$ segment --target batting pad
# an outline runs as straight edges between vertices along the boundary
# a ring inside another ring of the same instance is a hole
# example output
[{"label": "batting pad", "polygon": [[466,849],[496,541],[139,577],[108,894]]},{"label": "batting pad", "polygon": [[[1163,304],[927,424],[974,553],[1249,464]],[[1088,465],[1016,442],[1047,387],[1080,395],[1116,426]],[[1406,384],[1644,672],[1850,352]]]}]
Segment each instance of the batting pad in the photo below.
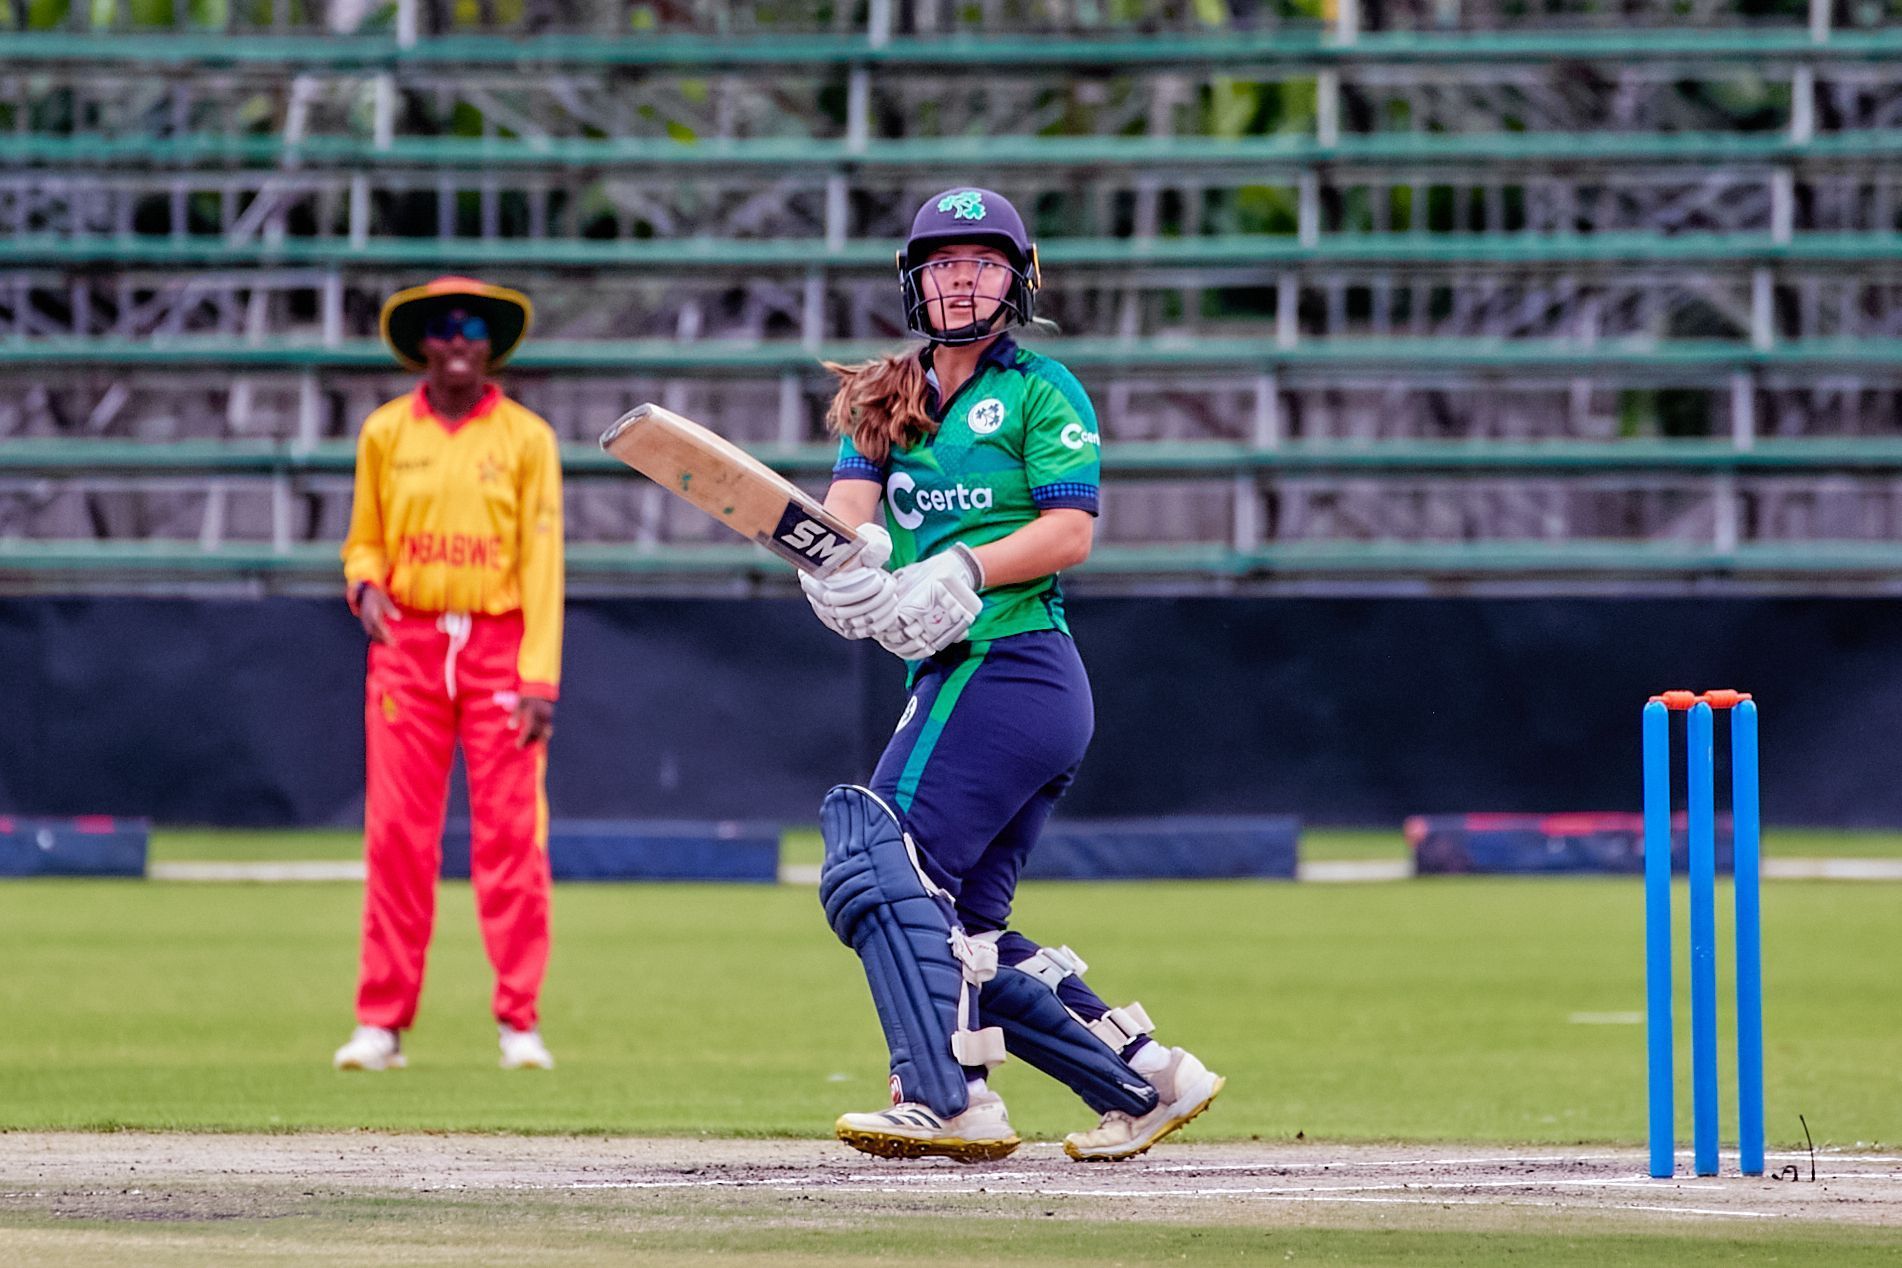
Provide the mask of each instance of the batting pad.
[{"label": "batting pad", "polygon": [[848,785],[832,788],[821,808],[821,827],[826,846],[818,893],[831,928],[861,959],[890,1053],[895,1099],[920,1102],[944,1117],[957,1116],[969,1106],[965,1071],[953,1054],[953,1035],[959,1031],[966,987],[965,971],[951,949],[955,927],[948,902],[932,892],[913,859],[910,845],[894,813],[871,791]]}]

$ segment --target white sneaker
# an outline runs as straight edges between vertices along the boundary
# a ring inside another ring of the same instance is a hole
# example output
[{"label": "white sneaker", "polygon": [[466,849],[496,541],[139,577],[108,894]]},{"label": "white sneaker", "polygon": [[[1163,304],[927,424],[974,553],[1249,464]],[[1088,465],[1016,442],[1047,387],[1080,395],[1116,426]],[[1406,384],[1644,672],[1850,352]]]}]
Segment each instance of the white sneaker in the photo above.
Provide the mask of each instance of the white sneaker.
[{"label": "white sneaker", "polygon": [[333,1058],[333,1067],[338,1070],[380,1071],[406,1068],[406,1060],[400,1049],[400,1040],[396,1031],[381,1027],[359,1025],[355,1029],[349,1041],[337,1050]]},{"label": "white sneaker", "polygon": [[1022,1143],[1010,1125],[1003,1099],[993,1091],[974,1094],[965,1113],[946,1119],[920,1103],[904,1102],[883,1111],[842,1115],[834,1128],[839,1140],[864,1153],[893,1158],[946,1157],[968,1163],[1004,1158]]},{"label": "white sneaker", "polygon": [[1108,1111],[1094,1130],[1068,1134],[1063,1145],[1070,1158],[1082,1161],[1112,1161],[1130,1158],[1145,1152],[1156,1142],[1201,1114],[1225,1085],[1225,1078],[1209,1071],[1198,1058],[1180,1048],[1170,1048],[1170,1062],[1158,1072],[1144,1076],[1160,1093],[1157,1107],[1139,1118],[1120,1111]]},{"label": "white sneaker", "polygon": [[554,1068],[554,1061],[537,1030],[517,1030],[502,1024],[500,1031],[501,1068],[506,1070],[532,1068],[545,1070]]}]

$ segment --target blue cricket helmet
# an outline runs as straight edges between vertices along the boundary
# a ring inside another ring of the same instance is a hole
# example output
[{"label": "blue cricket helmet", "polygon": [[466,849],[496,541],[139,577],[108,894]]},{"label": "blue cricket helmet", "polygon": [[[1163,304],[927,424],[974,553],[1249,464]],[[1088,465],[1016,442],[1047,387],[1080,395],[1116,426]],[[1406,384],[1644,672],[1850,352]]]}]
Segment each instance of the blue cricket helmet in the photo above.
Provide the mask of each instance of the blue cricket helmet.
[{"label": "blue cricket helmet", "polygon": [[[911,232],[896,258],[908,330],[934,342],[949,344],[974,343],[1012,325],[1026,324],[1034,318],[1034,296],[1042,284],[1037,249],[1016,209],[1001,193],[976,187],[955,187],[928,198],[914,216]],[[1011,281],[997,311],[984,320],[951,329],[941,329],[928,321],[927,303],[918,277],[932,250],[956,242],[995,247],[1010,260]]]}]

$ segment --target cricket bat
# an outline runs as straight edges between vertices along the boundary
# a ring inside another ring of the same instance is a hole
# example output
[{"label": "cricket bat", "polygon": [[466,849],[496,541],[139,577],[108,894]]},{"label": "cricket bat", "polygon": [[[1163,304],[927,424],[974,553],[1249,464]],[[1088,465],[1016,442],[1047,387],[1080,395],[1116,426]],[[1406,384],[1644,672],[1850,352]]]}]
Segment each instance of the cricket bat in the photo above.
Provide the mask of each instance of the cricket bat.
[{"label": "cricket bat", "polygon": [[823,505],[737,446],[695,422],[652,403],[640,405],[617,420],[599,439],[605,451],[690,503],[803,570],[819,576],[828,575],[855,560],[866,543]]}]

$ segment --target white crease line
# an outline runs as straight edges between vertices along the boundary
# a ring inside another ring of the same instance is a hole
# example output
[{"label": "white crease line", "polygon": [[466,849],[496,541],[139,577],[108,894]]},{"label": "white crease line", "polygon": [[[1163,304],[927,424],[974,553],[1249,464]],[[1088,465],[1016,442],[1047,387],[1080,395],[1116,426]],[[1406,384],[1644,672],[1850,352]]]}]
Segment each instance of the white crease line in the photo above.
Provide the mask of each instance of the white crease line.
[{"label": "white crease line", "polygon": [[1902,859],[1844,857],[1840,858],[1791,858],[1762,860],[1760,865],[1763,878],[1776,880],[1809,879],[1869,881],[1902,881]]},{"label": "white crease line", "polygon": [[[1347,1192],[1294,1192],[1239,1190],[1235,1188],[1178,1188],[1174,1190],[1073,1190],[1046,1188],[986,1195],[1001,1198],[1233,1198],[1238,1194],[1263,1201],[1356,1203],[1402,1207],[1540,1207],[1567,1207],[1584,1211],[1658,1211],[1667,1215],[1706,1215],[1720,1219],[1784,1220],[1779,1211],[1726,1211],[1717,1207],[1672,1207],[1623,1200],[1605,1207],[1584,1207],[1563,1201],[1424,1196],[1417,1198],[1392,1198]],[[568,1188],[718,1188],[748,1181],[589,1181]],[[879,1184],[862,1188],[828,1187],[829,1194],[884,1194],[897,1197],[918,1192],[912,1188]],[[755,1181],[759,1186],[777,1188],[790,1181]],[[976,1196],[981,1189],[946,1190],[962,1196]]]},{"label": "white crease line", "polygon": [[[1610,1186],[1619,1185],[1652,1186],[1659,1182],[1637,1174],[1615,1177],[1576,1178],[1458,1179],[1356,1183],[1346,1176],[1341,1177],[1344,1183],[1331,1186],[1276,1186],[1290,1191],[1329,1188],[1345,1190],[1360,1188],[1501,1188],[1555,1186]],[[927,1187],[939,1183],[954,1185],[982,1179],[989,1183],[1036,1181],[1036,1175],[984,1173],[980,1176],[937,1174],[906,1176],[858,1174],[847,1177],[850,1182],[904,1185]],[[1138,1175],[1160,1173],[1138,1171]]]},{"label": "white crease line", "polygon": [[[991,1191],[1001,1195],[1102,1197],[1191,1196],[1316,1196],[1382,1192],[1435,1192],[1453,1190],[1623,1189],[1654,1190],[1667,1183],[1691,1192],[1725,1192],[1734,1187],[1737,1177],[1685,1177],[1665,1181],[1641,1175],[1611,1178],[1481,1180],[1477,1179],[1367,1184],[1268,1186],[1215,1186],[1194,1188],[1100,1189],[1047,1187],[1036,1184],[1034,1173],[983,1174],[972,1176],[933,1174],[903,1177],[856,1174],[836,1179],[813,1175],[749,1179],[714,1177],[670,1180],[584,1181],[554,1185],[528,1183],[521,1188],[660,1190],[728,1187],[771,1189],[818,1187],[837,1192],[938,1193],[950,1196],[970,1196]],[[1819,1173],[1818,1183],[1835,1180],[1902,1179],[1902,1175],[1863,1173]]]},{"label": "white crease line", "polygon": [[[1643,1176],[1612,1179],[1497,1181],[1452,1181],[1374,1184],[1179,1187],[1132,1189],[997,1185],[998,1176],[947,1177],[929,1191],[956,1197],[977,1195],[1100,1198],[1191,1197],[1249,1196],[1254,1197],[1327,1197],[1380,1193],[1431,1193],[1485,1189],[1600,1189],[1617,1188],[1654,1189],[1659,1182]],[[827,1184],[821,1176],[748,1179],[713,1177],[667,1180],[587,1181],[554,1187],[573,1189],[681,1189],[726,1187],[779,1189],[818,1187],[830,1192],[918,1193],[925,1178],[855,1176]],[[1727,1185],[1691,1185],[1691,1192],[1722,1191]]]},{"label": "white crease line", "polygon": [[[1559,1201],[1528,1199],[1494,1199],[1430,1196],[1408,1197],[1373,1196],[1328,1192],[1307,1193],[1270,1191],[1258,1193],[1240,1190],[1135,1190],[1119,1193],[1091,1191],[1045,1190],[1032,1194],[998,1194],[993,1196],[1077,1197],[1138,1197],[1221,1198],[1243,1194],[1263,1200],[1294,1203],[1341,1203],[1407,1205],[1561,1208],[1588,1212],[1595,1210],[1637,1210],[1719,1217],[1775,1219],[1787,1217],[1782,1213],[1708,1208],[1619,1203],[1604,1207],[1580,1206]],[[911,1190],[887,1188],[863,1191],[895,1196],[909,1194]]]},{"label": "white crease line", "polygon": [[[1567,1165],[1598,1162],[1630,1163],[1633,1156],[1612,1154],[1528,1157],[1430,1158],[1393,1160],[1306,1161],[1235,1163],[1182,1163],[1178,1164],[1134,1163],[1118,1169],[1144,1174],[1312,1171],[1371,1169],[1409,1169],[1442,1166],[1531,1165]],[[867,1181],[924,1183],[939,1175],[967,1176],[973,1173],[961,1167],[954,1170],[947,1168],[900,1177],[877,1173],[851,1173],[850,1179]],[[988,1171],[980,1174],[998,1178],[1034,1177],[1045,1173],[1024,1171]]]},{"label": "white crease line", "polygon": [[179,861],[150,863],[147,868],[147,878],[154,881],[180,882],[261,883],[364,881],[366,872],[364,861],[332,861],[228,862]]},{"label": "white crease line", "polygon": [[[1046,1196],[1108,1197],[1118,1198],[1157,1195],[1182,1196],[1262,1195],[1311,1195],[1363,1193],[1463,1191],[1482,1189],[1635,1188],[1650,1188],[1655,1183],[1641,1177],[1612,1180],[1528,1181],[1461,1181],[1319,1185],[1225,1186],[1182,1188],[1111,1189],[1042,1187],[1007,1191]],[[945,1186],[940,1192],[976,1193],[980,1187],[969,1180],[961,1180],[958,1187]],[[917,1191],[893,1185],[892,1191]]]},{"label": "white crease line", "polygon": [[819,1185],[814,1177],[801,1180],[750,1180],[707,1178],[698,1180],[614,1181],[579,1181],[566,1184],[546,1185],[530,1182],[519,1187],[528,1190],[551,1188],[574,1190],[649,1190],[733,1187],[751,1187],[768,1188],[795,1185],[822,1187],[829,1191],[846,1191],[835,1185]]},{"label": "white crease line", "polygon": [[1721,1217],[1774,1219],[1787,1217],[1786,1213],[1753,1211],[1749,1210],[1667,1206],[1642,1204],[1619,1204],[1611,1209],[1658,1212],[1674,1214],[1689,1214]]},{"label": "white crease line", "polygon": [[858,1184],[930,1184],[937,1181],[1035,1181],[1045,1173],[1039,1171],[968,1171],[960,1167],[955,1171],[922,1171],[916,1175],[875,1175],[861,1171],[843,1178]]},{"label": "white crease line", "polygon": [[1271,1170],[1381,1168],[1406,1168],[1457,1165],[1464,1166],[1503,1165],[1559,1165],[1587,1162],[1630,1162],[1630,1155],[1568,1155],[1562,1156],[1520,1157],[1432,1158],[1396,1160],[1271,1162],[1243,1164],[1193,1164],[1149,1165],[1144,1169],[1149,1172]]},{"label": "white crease line", "polygon": [[1410,879],[1416,874],[1412,858],[1392,860],[1321,860],[1305,861],[1297,863],[1297,879],[1304,882],[1323,883],[1360,883],[1385,882]]}]

